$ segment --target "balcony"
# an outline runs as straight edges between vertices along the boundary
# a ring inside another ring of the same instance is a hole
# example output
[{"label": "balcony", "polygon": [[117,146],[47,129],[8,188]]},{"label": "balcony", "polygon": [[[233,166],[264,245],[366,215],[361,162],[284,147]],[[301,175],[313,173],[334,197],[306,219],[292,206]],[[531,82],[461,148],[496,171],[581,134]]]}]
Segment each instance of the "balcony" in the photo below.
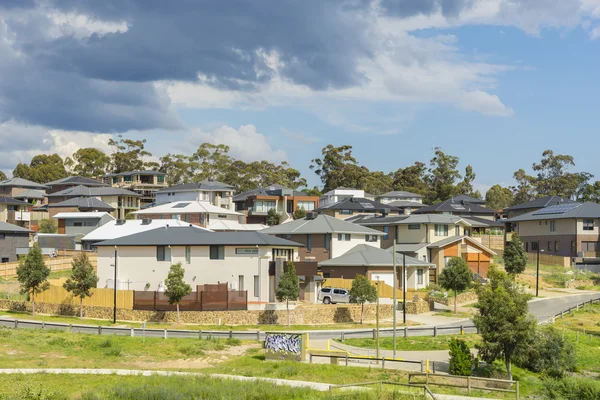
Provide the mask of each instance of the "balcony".
[{"label": "balcony", "polygon": [[249,208],[248,211],[248,215],[251,216],[266,216],[271,209],[276,209],[276,207],[261,207],[259,208]]},{"label": "balcony", "polygon": [[31,214],[30,212],[22,211],[15,211],[15,221],[23,221],[27,222],[31,221]]}]

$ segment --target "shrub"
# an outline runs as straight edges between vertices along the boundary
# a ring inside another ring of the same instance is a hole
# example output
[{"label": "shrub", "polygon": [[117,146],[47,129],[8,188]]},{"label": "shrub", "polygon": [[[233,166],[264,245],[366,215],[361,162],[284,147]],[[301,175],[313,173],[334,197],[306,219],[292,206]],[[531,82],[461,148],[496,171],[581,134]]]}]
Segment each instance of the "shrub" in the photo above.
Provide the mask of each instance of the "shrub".
[{"label": "shrub", "polygon": [[230,346],[237,346],[241,345],[241,340],[236,338],[230,338],[226,339],[225,343]]},{"label": "shrub", "polygon": [[534,372],[543,373],[556,377],[562,377],[564,373],[575,369],[576,363],[574,346],[563,338],[561,334],[554,327],[549,327],[537,329],[531,342],[515,355],[515,364],[523,368],[526,368]]},{"label": "shrub", "polygon": [[464,340],[452,338],[449,344],[450,353],[449,368],[449,372],[454,375],[466,376],[470,376],[471,374],[473,363],[473,357],[467,344]]},{"label": "shrub", "polygon": [[600,382],[588,379],[574,378],[555,379],[551,378],[543,379],[542,392],[545,398],[554,399],[577,400],[596,400],[600,398]]},{"label": "shrub", "polygon": [[182,354],[188,357],[199,356],[203,356],[205,353],[203,349],[200,346],[192,344],[193,345],[188,345],[180,347],[179,350]]},{"label": "shrub", "polygon": [[122,355],[122,349],[119,347],[113,347],[108,349],[103,353],[107,356],[114,357],[118,357]]}]

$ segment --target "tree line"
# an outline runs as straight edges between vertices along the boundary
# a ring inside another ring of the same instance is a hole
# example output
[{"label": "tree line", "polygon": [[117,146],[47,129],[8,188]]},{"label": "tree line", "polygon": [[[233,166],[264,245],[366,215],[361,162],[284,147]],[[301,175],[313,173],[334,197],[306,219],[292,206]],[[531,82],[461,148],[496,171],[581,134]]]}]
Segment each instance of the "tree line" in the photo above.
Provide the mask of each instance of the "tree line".
[{"label": "tree line", "polygon": [[[457,195],[467,195],[482,199],[481,193],[472,186],[477,176],[471,164],[459,169],[459,158],[445,152],[440,148],[434,148],[432,157],[428,162],[418,161],[411,165],[390,172],[373,170],[362,164],[354,157],[352,145],[335,146],[330,144],[322,148],[320,157],[312,159],[309,166],[322,182],[322,191],[318,187],[308,188],[306,178],[284,160],[278,164],[266,161],[244,162],[229,155],[230,148],[222,144],[203,143],[191,154],[167,154],[160,157],[158,162],[151,159],[152,155],[146,148],[146,139],[138,140],[127,139],[120,136],[108,141],[112,151],[110,155],[96,148],[82,148],[63,160],[58,154],[40,154],[33,157],[29,164],[19,162],[12,175],[40,183],[45,183],[73,175],[96,178],[106,174],[137,170],[152,170],[165,172],[167,181],[171,184],[198,182],[206,179],[228,183],[233,186],[236,192],[243,192],[275,183],[316,196],[338,187],[352,187],[377,195],[393,190],[407,191],[422,195],[426,204],[433,204]],[[549,195],[555,195],[582,201],[600,202],[600,181],[592,181],[593,175],[587,171],[572,172],[576,162],[571,155],[556,154],[551,150],[545,150],[539,162],[531,164],[532,174],[528,174],[522,167],[513,174],[516,184],[512,186],[493,185],[486,193],[485,200],[490,208],[499,209]],[[0,171],[0,179],[6,179],[5,175]]]}]

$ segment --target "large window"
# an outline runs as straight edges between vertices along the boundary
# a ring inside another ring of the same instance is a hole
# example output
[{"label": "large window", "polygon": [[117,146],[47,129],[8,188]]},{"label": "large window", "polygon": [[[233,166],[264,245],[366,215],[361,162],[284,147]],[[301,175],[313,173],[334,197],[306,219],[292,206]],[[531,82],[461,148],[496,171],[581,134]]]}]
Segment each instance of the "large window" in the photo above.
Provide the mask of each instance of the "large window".
[{"label": "large window", "polygon": [[445,225],[435,224],[435,235],[438,236],[448,236],[448,225]]},{"label": "large window", "polygon": [[167,246],[157,246],[157,261],[171,261],[171,248]]},{"label": "large window", "polygon": [[340,213],[342,215],[351,215],[353,214],[353,210],[340,210],[339,214]]},{"label": "large window", "polygon": [[259,297],[259,277],[258,275],[254,275],[254,297]]},{"label": "large window", "polygon": [[594,220],[592,219],[587,219],[583,220],[583,230],[586,231],[593,231],[594,229]]},{"label": "large window", "polygon": [[307,235],[307,243],[306,247],[308,252],[310,252],[312,249],[312,235],[308,234]]},{"label": "large window", "polygon": [[210,259],[213,260],[223,260],[224,258],[224,246],[210,246]]},{"label": "large window", "polygon": [[191,262],[191,248],[190,246],[186,246],[185,249],[185,254],[186,264],[190,264]]},{"label": "large window", "polygon": [[531,250],[533,251],[537,251],[538,249],[538,242],[532,242],[531,245]]},{"label": "large window", "polygon": [[266,213],[270,210],[276,208],[276,202],[274,201],[255,201],[254,204],[254,211],[257,212],[262,212]]},{"label": "large window", "polygon": [[582,242],[582,246],[581,250],[585,252],[594,252],[599,250],[600,248],[600,242],[593,242],[587,241],[589,242]]},{"label": "large window", "polygon": [[556,230],[555,227],[555,221],[550,221],[550,231],[553,232]]},{"label": "large window", "polygon": [[420,226],[422,225],[419,224],[409,224],[408,227],[409,230],[420,230]]},{"label": "large window", "polygon": [[368,242],[377,242],[378,240],[378,239],[377,235],[365,235],[365,241]]},{"label": "large window", "polygon": [[324,241],[325,241],[324,245],[325,251],[329,251],[330,250],[330,246],[331,234],[325,234],[324,237]]},{"label": "large window", "polygon": [[165,179],[165,177],[160,175],[158,176],[157,177],[157,182],[160,183],[164,183]]},{"label": "large window", "polygon": [[297,207],[302,208],[307,211],[311,211],[314,210],[315,206],[315,202],[313,201],[298,201],[297,206]]},{"label": "large window", "polygon": [[351,239],[351,235],[349,234],[338,234],[338,241],[350,241]]},{"label": "large window", "polygon": [[384,241],[385,240],[389,239],[389,226],[385,226],[383,227],[383,231],[385,234],[383,237]]},{"label": "large window", "polygon": [[422,285],[423,283],[423,269],[417,269],[417,284]]}]

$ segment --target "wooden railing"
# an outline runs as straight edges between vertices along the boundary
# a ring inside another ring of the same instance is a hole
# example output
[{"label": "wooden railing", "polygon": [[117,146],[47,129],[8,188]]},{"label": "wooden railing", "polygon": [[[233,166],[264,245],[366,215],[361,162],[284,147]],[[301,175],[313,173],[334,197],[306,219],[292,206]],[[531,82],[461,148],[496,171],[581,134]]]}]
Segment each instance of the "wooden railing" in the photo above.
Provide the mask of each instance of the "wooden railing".
[{"label": "wooden railing", "polygon": [[[81,252],[77,251],[68,251],[67,256],[62,255],[63,251],[61,249],[59,256],[54,258],[44,257],[44,262],[47,267],[49,267],[52,272],[57,271],[70,270],[72,268],[73,255]],[[19,265],[19,262],[10,262],[8,263],[0,263],[0,277],[7,278],[15,277],[17,274],[17,269]],[[97,267],[97,253],[87,253],[92,266]]]},{"label": "wooden railing", "polygon": [[[540,253],[539,256],[539,262],[542,264],[553,265],[557,265],[565,267],[571,267],[571,258],[567,257],[551,255]],[[527,253],[529,263],[536,264],[538,255],[535,251]]]}]

